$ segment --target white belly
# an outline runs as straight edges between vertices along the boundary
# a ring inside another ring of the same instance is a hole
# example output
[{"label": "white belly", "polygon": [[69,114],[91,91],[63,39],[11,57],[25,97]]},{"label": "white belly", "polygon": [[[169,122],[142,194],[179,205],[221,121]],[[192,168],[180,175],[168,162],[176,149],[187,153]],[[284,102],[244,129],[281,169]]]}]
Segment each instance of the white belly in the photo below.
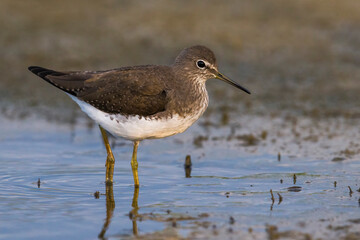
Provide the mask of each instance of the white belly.
[{"label": "white belly", "polygon": [[161,138],[177,134],[183,132],[193,124],[204,112],[207,106],[207,104],[198,112],[190,116],[182,117],[176,114],[166,119],[152,119],[136,116],[132,116],[126,117],[119,114],[110,114],[99,110],[87,103],[80,100],[73,96],[69,95],[80,107],[92,119],[113,135],[122,137],[129,140],[140,140],[152,138]]}]

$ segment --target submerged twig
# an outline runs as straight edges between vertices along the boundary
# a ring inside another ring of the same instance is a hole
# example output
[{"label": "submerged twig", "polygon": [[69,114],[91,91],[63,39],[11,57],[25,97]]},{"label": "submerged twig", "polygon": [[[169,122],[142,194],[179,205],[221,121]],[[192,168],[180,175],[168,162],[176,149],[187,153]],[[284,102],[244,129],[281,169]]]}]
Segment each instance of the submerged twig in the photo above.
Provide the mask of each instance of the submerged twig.
[{"label": "submerged twig", "polygon": [[349,192],[350,198],[352,196],[353,192],[350,186],[348,186],[349,190]]},{"label": "submerged twig", "polygon": [[97,192],[93,192],[95,193],[93,194],[95,199],[99,199],[100,197],[100,192],[99,191],[95,191]]},{"label": "submerged twig", "polygon": [[273,207],[275,199],[271,188],[270,190],[272,203],[270,207],[270,211],[274,210],[273,209]]},{"label": "submerged twig", "polygon": [[277,193],[279,197],[279,200],[278,205],[282,202],[283,198],[280,193]]},{"label": "submerged twig", "polygon": [[231,216],[230,215],[229,222],[232,226],[235,222],[235,219]]},{"label": "submerged twig", "polygon": [[189,155],[187,155],[185,159],[184,170],[185,168],[185,177],[187,178],[191,178],[191,173],[192,167],[191,156]]},{"label": "submerged twig", "polygon": [[272,189],[270,189],[271,197],[272,202],[274,203],[275,200]]}]

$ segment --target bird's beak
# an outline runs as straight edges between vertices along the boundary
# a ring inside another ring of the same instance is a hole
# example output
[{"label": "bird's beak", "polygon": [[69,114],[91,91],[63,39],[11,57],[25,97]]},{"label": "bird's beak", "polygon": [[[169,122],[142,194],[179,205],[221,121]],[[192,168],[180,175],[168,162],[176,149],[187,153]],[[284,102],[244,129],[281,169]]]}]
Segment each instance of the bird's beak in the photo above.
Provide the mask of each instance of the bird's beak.
[{"label": "bird's beak", "polygon": [[216,78],[228,83],[229,84],[239,89],[240,89],[249,94],[251,94],[250,91],[245,88],[241,86],[237,83],[233,81],[219,72],[217,71],[216,70],[215,77]]}]

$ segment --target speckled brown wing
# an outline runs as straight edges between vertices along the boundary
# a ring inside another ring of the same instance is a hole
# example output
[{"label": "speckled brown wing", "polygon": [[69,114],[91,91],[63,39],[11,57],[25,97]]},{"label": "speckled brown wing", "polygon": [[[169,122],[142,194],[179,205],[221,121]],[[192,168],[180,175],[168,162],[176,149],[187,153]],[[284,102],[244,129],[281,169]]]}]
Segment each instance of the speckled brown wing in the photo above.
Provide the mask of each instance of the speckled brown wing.
[{"label": "speckled brown wing", "polygon": [[72,95],[104,112],[116,114],[148,116],[164,111],[168,102],[166,87],[166,78],[172,78],[172,72],[168,67],[152,66],[139,66],[137,67],[122,68],[105,71],[92,72],[88,71],[76,72],[59,72],[39,67],[29,67],[29,70],[60,89]]}]

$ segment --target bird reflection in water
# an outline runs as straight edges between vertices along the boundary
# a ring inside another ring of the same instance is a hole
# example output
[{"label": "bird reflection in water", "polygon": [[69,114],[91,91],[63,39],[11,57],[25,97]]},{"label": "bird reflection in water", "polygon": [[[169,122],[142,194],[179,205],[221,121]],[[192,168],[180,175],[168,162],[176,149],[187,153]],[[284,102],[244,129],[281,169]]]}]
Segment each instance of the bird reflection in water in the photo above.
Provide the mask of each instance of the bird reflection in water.
[{"label": "bird reflection in water", "polygon": [[113,190],[113,185],[106,185],[106,218],[103,226],[101,231],[98,236],[99,239],[104,239],[104,236],[111,222],[111,221],[115,207],[115,204]]},{"label": "bird reflection in water", "polygon": [[133,230],[133,234],[136,235],[138,234],[137,222],[138,212],[138,202],[139,188],[134,188],[134,192],[132,204],[132,209],[129,214],[129,217],[132,221]]},{"label": "bird reflection in water", "polygon": [[[98,236],[99,239],[105,239],[104,237],[109,226],[110,225],[113,214],[115,208],[115,204],[113,191],[113,187],[112,183],[107,183],[106,186],[106,218],[103,226],[101,231]],[[129,213],[129,217],[132,222],[132,227],[133,233],[136,237],[138,234],[137,220],[142,217],[138,215],[138,211],[139,207],[138,208],[139,187],[134,187],[134,191],[132,203],[132,209]],[[192,163],[190,154],[189,156],[188,154],[185,159],[184,169],[185,171],[185,177],[187,178],[191,178]]]},{"label": "bird reflection in water", "polygon": [[[113,191],[113,185],[111,184],[106,184],[106,218],[103,226],[101,231],[98,236],[99,239],[105,239],[105,235],[111,222],[113,215],[115,207],[115,203]],[[131,219],[132,223],[133,230],[133,234],[136,235],[138,234],[137,224],[138,208],[138,204],[139,188],[134,188],[134,192],[132,204],[132,209],[129,214],[129,218]]]}]

